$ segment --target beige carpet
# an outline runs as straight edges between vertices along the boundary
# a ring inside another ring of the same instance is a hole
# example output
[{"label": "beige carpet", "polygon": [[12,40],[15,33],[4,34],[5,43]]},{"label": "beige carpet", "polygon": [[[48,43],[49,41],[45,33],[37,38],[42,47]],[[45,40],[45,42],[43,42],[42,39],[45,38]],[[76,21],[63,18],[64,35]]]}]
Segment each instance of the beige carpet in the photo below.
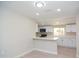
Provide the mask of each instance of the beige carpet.
[{"label": "beige carpet", "polygon": [[75,58],[76,56],[76,49],[72,48],[69,48],[58,46],[58,55],[51,54],[39,51],[36,51],[36,50],[29,53],[23,56],[22,58]]}]

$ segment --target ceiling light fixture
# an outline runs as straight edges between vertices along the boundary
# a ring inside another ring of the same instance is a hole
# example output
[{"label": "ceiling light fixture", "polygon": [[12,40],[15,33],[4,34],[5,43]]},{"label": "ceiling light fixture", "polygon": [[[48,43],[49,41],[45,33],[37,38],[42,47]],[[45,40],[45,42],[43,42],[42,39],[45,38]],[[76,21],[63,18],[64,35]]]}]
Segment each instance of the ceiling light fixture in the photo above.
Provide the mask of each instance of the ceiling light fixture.
[{"label": "ceiling light fixture", "polygon": [[58,12],[62,11],[60,10],[62,9],[57,9]]},{"label": "ceiling light fixture", "polygon": [[37,17],[39,14],[40,13],[36,13]]},{"label": "ceiling light fixture", "polygon": [[34,6],[39,7],[37,8],[41,8],[45,6],[46,6],[45,2],[41,1],[36,1],[38,2],[34,2]]}]

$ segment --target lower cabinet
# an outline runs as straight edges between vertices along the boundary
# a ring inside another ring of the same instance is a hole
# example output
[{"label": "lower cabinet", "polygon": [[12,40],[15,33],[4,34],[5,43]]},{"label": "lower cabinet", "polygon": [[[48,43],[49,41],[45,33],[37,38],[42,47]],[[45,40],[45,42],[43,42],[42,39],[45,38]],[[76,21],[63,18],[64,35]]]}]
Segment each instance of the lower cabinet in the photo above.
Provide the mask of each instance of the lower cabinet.
[{"label": "lower cabinet", "polygon": [[58,39],[57,43],[58,42],[57,44],[60,46],[68,47],[75,48],[76,46],[76,39]]}]

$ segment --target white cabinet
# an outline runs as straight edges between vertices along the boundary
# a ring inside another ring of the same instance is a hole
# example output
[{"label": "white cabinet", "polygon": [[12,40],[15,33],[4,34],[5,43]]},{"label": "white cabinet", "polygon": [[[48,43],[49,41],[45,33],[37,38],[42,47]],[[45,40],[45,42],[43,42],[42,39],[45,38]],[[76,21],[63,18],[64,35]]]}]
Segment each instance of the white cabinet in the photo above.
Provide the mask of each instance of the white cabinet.
[{"label": "white cabinet", "polygon": [[68,47],[74,47],[72,46],[73,44],[72,39],[64,39],[63,44],[63,46]]},{"label": "white cabinet", "polygon": [[72,39],[72,44],[73,42],[72,47],[74,47],[76,48],[76,39]]},{"label": "white cabinet", "polygon": [[66,25],[66,32],[71,32],[71,25]]},{"label": "white cabinet", "polygon": [[57,44],[60,46],[68,47],[75,48],[76,46],[76,39],[58,39]]},{"label": "white cabinet", "polygon": [[72,25],[72,32],[76,32],[76,25]]},{"label": "white cabinet", "polygon": [[63,45],[63,40],[62,39],[58,39],[57,42],[58,45],[61,46]]},{"label": "white cabinet", "polygon": [[66,25],[66,32],[76,32],[76,25]]},{"label": "white cabinet", "polygon": [[69,47],[77,48],[76,47],[76,39],[70,39],[70,42]]},{"label": "white cabinet", "polygon": [[49,26],[49,28],[47,25],[46,30],[46,32],[53,32],[53,27]]},{"label": "white cabinet", "polygon": [[40,29],[46,29],[46,32],[53,32],[53,27],[51,26],[40,26],[39,29],[40,32]]},{"label": "white cabinet", "polygon": [[36,32],[38,32],[38,24],[36,24]]}]

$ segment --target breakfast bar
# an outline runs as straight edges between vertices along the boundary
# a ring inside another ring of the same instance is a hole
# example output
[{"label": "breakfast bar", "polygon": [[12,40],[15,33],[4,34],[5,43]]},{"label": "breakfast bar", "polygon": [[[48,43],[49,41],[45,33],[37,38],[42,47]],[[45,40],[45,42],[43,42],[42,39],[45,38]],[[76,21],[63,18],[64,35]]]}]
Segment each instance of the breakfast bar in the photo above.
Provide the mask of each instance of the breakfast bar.
[{"label": "breakfast bar", "polygon": [[36,51],[37,50],[49,53],[53,54],[57,54],[57,40],[53,38],[47,38],[35,37],[37,38],[33,38],[34,43],[34,47]]}]

